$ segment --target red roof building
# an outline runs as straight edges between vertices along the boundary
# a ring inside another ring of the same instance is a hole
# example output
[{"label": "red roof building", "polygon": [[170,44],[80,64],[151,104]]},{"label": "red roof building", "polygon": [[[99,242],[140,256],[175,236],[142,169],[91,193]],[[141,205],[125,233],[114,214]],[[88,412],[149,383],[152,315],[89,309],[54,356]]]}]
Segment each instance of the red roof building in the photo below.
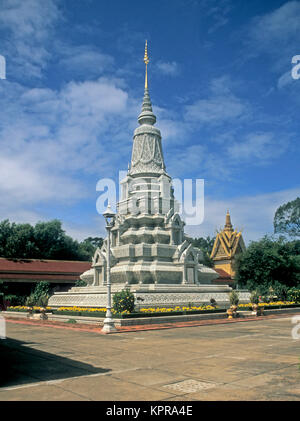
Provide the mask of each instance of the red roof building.
[{"label": "red roof building", "polygon": [[219,285],[223,285],[223,284],[231,286],[232,285],[234,281],[229,273],[228,274],[225,270],[214,267],[214,270],[219,274],[219,278],[216,279],[212,281],[212,284]]},{"label": "red roof building", "polygon": [[30,283],[42,281],[46,281],[55,284],[71,284],[77,281],[82,273],[91,268],[91,262],[81,261],[44,260],[42,259],[14,259],[0,258],[0,280],[7,282],[21,282]]}]

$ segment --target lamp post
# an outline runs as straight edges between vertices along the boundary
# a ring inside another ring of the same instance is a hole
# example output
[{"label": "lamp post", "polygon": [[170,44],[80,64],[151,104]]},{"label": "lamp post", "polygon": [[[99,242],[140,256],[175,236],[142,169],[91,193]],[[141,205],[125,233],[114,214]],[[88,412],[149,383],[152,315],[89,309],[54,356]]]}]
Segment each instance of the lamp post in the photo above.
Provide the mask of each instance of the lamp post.
[{"label": "lamp post", "polygon": [[111,294],[110,271],[110,241],[111,229],[113,228],[115,220],[115,213],[111,209],[109,203],[106,210],[103,214],[106,222],[106,229],[108,234],[107,247],[107,271],[106,275],[107,295],[106,318],[105,316],[102,332],[109,333],[117,331],[112,317],[111,308]]}]

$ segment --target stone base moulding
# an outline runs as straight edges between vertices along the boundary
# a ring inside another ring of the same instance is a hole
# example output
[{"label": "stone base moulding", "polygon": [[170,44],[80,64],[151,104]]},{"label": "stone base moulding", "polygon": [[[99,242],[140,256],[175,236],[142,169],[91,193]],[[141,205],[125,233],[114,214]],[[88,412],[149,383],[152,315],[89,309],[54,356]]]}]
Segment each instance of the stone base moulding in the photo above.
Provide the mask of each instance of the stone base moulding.
[{"label": "stone base moulding", "polygon": [[[135,295],[136,308],[149,307],[164,307],[168,306],[172,307],[182,305],[194,305],[209,304],[211,298],[214,298],[219,305],[227,305],[229,302],[229,295],[232,289],[226,285],[179,285],[159,284],[139,285],[141,284],[124,286],[124,284],[112,284],[112,294],[121,290],[127,288]],[[95,287],[74,287],[66,292],[57,292],[50,297],[48,305],[53,308],[78,306],[81,307],[106,307],[106,296],[107,292],[106,287],[99,286]],[[240,302],[249,302],[250,293],[247,291],[239,291]]]}]

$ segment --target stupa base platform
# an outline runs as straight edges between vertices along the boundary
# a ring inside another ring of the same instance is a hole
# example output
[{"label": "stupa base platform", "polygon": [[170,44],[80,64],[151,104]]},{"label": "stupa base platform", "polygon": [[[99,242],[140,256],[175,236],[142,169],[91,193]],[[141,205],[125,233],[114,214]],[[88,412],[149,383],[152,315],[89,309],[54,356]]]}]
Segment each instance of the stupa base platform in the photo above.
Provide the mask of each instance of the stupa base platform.
[{"label": "stupa base platform", "polygon": [[[112,284],[112,294],[121,290],[127,287],[134,295],[137,309],[144,307],[172,307],[180,305],[194,305],[209,304],[211,298],[215,299],[218,305],[229,305],[229,295],[233,288],[226,285],[210,285],[212,284],[190,285],[150,284],[136,284],[132,285],[116,284]],[[107,299],[107,286],[87,286],[85,287],[73,287],[67,292],[57,292],[50,297],[48,305],[54,308],[75,306],[84,307],[93,307],[95,308],[106,307]],[[240,303],[249,302],[250,294],[248,291],[239,291]]]}]

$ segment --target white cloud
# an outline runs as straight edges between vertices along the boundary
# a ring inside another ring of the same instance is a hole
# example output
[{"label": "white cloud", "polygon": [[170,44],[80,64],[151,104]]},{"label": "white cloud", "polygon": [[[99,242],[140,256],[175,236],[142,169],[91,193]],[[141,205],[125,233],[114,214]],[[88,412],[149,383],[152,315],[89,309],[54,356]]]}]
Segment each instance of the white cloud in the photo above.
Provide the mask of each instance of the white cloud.
[{"label": "white cloud", "polygon": [[187,105],[185,108],[185,120],[192,122],[206,124],[222,124],[228,121],[243,117],[248,111],[247,105],[240,99],[233,94],[229,86],[229,80],[225,77],[212,79],[210,88],[211,90],[211,94],[209,98],[205,99],[200,99],[196,101],[191,105]]},{"label": "white cloud", "polygon": [[6,35],[5,39],[10,39],[4,43],[6,56],[9,57],[9,62],[13,64],[13,77],[19,76],[19,78],[42,77],[42,71],[50,57],[50,47],[49,43],[54,26],[60,17],[60,13],[54,0],[45,0],[41,1],[37,0],[2,0],[0,8],[0,26],[6,31]]},{"label": "white cloud", "polygon": [[238,160],[239,162],[244,161],[251,161],[256,163],[261,162],[267,162],[271,159],[277,158],[279,156],[285,151],[288,145],[288,142],[286,138],[282,139],[277,137],[272,133],[251,133],[247,135],[245,140],[239,139],[237,142],[231,143],[227,146],[227,153],[230,159]]},{"label": "white cloud", "polygon": [[166,75],[172,76],[176,76],[180,73],[180,69],[178,63],[174,61],[170,62],[158,61],[156,64],[156,66],[160,72]]},{"label": "white cloud", "polygon": [[89,45],[69,46],[61,44],[58,49],[61,57],[58,64],[64,71],[65,75],[72,75],[72,78],[77,77],[84,77],[84,79],[95,77],[99,77],[103,73],[111,70],[114,63],[114,58],[108,54],[104,54],[95,49],[95,47]]},{"label": "white cloud", "polygon": [[104,218],[101,214],[96,216],[91,216],[90,218],[86,218],[84,222],[82,221],[78,223],[72,222],[64,222],[62,227],[66,232],[66,234],[79,241],[83,241],[85,239],[89,237],[101,237],[105,238],[107,234],[106,233],[105,223]]},{"label": "white cloud", "polygon": [[233,6],[230,0],[202,0],[200,3],[203,9],[204,15],[213,20],[213,23],[208,30],[208,34],[214,33],[216,30],[225,25],[229,22],[228,16]]},{"label": "white cloud", "polygon": [[231,215],[231,219],[234,229],[242,230],[244,239],[247,243],[251,240],[256,240],[262,237],[266,234],[273,234],[273,220],[276,209],[281,205],[300,196],[300,188],[279,191],[251,196],[243,196],[221,200],[216,200],[211,197],[205,197],[205,215],[203,224],[196,226],[186,226],[186,232],[195,237],[211,235],[215,235],[216,230],[224,227],[226,211],[229,209]]},{"label": "white cloud", "polygon": [[256,17],[252,22],[252,26],[250,32],[250,36],[256,43],[258,48],[263,49],[268,49],[273,52],[277,50],[279,54],[280,52],[279,46],[286,45],[291,42],[297,43],[300,26],[300,1],[289,1],[273,11],[261,16]]},{"label": "white cloud", "polygon": [[277,82],[277,87],[278,89],[282,89],[294,82],[294,80],[291,75],[291,70],[288,71],[281,75]]},{"label": "white cloud", "polygon": [[[264,54],[264,59],[269,56],[273,60],[271,70],[282,75],[289,67],[291,70],[291,58],[296,54],[298,54],[299,48],[300,14],[300,1],[288,1],[281,6],[263,15],[254,17],[245,29],[246,33],[247,43],[244,47],[243,51],[248,51],[250,56],[254,57],[260,54]],[[280,80],[281,88],[288,81],[287,76],[283,76]]]},{"label": "white cloud", "polygon": [[90,188],[86,189],[86,181],[83,175],[87,173],[94,174],[96,182],[99,177],[109,174],[111,178],[123,153],[129,154],[131,139],[123,139],[128,129],[128,115],[131,105],[127,92],[117,86],[115,80],[101,78],[95,81],[71,82],[58,91],[40,88],[29,89],[7,82],[0,101],[2,109],[6,109],[0,132],[1,157],[0,162],[0,193],[5,200],[7,209],[22,207],[28,210],[35,204],[57,204],[62,203],[70,205],[93,193]]},{"label": "white cloud", "polygon": [[185,146],[183,149],[182,146],[172,149],[172,154],[169,154],[168,164],[167,169],[169,173],[172,177],[177,177],[185,175],[186,177],[191,175],[191,173],[197,173],[200,168],[203,172],[202,162],[206,159],[206,148],[202,145],[197,145]]},{"label": "white cloud", "polygon": [[53,174],[49,175],[49,170],[44,171],[36,167],[34,162],[27,162],[20,156],[14,156],[10,157],[6,156],[0,158],[0,193],[7,203],[11,202],[14,206],[27,205],[33,205],[37,203],[54,200],[57,202],[64,202],[69,203],[75,199],[77,200],[85,196],[84,190],[80,187],[80,183],[74,183],[70,177]]}]

